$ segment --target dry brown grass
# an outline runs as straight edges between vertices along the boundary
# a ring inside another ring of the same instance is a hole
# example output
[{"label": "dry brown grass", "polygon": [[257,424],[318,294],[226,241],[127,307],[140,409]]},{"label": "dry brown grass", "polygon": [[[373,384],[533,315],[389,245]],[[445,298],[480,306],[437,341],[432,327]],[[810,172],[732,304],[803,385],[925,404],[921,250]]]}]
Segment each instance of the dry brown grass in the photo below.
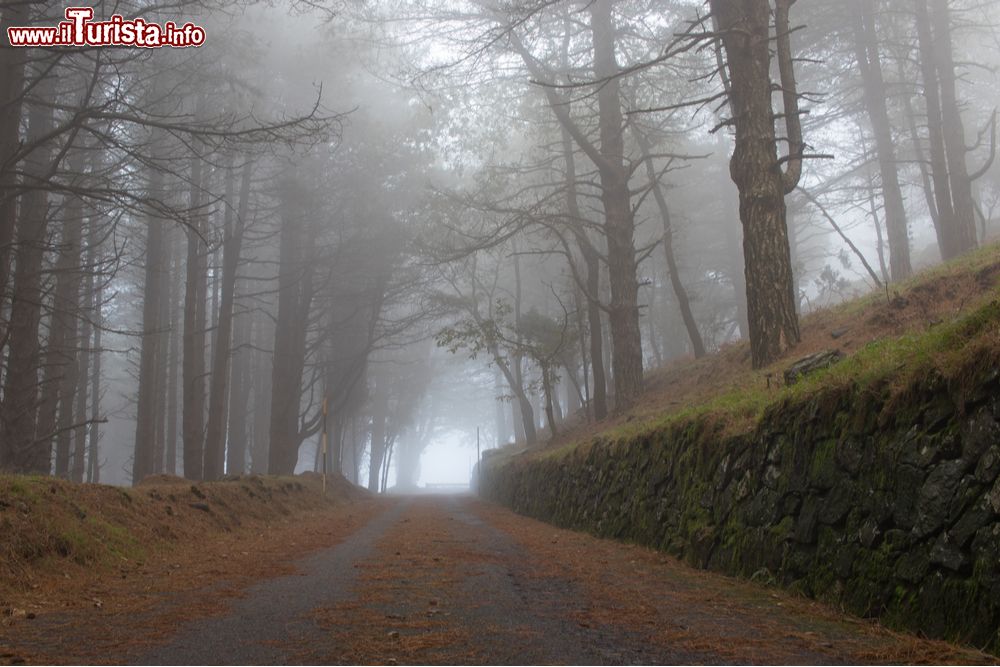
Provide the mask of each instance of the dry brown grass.
[{"label": "dry brown grass", "polygon": [[[756,371],[751,369],[749,344],[745,342],[723,346],[718,352],[700,359],[681,359],[646,374],[644,391],[637,404],[624,414],[596,423],[588,423],[579,418],[567,422],[559,436],[542,444],[541,449],[556,450],[592,441],[595,436],[612,432],[621,427],[663,417],[706,404],[722,396],[756,393],[777,395],[783,383],[783,373],[795,360],[823,350],[838,349],[848,356],[875,341],[926,331],[979,307],[997,297],[1000,280],[1000,244],[993,244],[958,260],[937,266],[883,292],[877,292],[847,303],[814,311],[801,319],[802,341],[769,367]],[[726,420],[740,420],[739,414],[726,414]]]},{"label": "dry brown grass", "polygon": [[251,477],[233,481],[195,484],[185,480],[158,478],[131,489],[75,484],[52,479],[3,476],[0,480],[0,521],[5,529],[0,544],[0,664],[86,662],[122,662],[128,654],[168,637],[182,622],[224,611],[227,601],[250,582],[295,571],[289,563],[312,551],[339,542],[384,507],[343,482],[333,485],[327,498],[322,497],[318,480],[307,477],[283,478]]}]

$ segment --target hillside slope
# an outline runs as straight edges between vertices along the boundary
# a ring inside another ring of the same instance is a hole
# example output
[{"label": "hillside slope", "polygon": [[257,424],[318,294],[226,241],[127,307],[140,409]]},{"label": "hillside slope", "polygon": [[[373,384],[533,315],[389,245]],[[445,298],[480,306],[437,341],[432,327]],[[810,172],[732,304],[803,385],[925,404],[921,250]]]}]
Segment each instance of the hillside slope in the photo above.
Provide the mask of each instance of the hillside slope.
[{"label": "hillside slope", "polygon": [[[902,628],[1000,651],[1000,372],[1000,248],[994,246],[920,276],[889,295],[874,295],[804,319],[804,343],[770,368],[751,372],[743,345],[654,374],[641,406],[612,423],[576,429],[549,446],[531,450],[504,449],[484,460],[479,479],[481,494],[520,512],[564,526],[660,548],[698,566],[777,583]],[[847,358],[788,386],[782,381],[783,371],[801,355],[829,347],[832,340]]]}]

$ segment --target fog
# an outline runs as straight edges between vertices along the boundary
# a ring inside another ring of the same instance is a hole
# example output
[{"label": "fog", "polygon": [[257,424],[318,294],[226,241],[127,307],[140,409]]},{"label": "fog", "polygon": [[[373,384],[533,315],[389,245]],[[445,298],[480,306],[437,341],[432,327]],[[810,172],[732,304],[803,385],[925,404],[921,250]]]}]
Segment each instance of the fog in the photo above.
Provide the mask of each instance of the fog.
[{"label": "fog", "polygon": [[[3,48],[0,66],[0,469],[125,485],[159,473],[200,479],[324,470],[380,493],[468,487],[480,450],[541,446],[562,432],[629,412],[641,395],[644,373],[745,339],[752,344],[747,364],[762,368],[798,336],[798,316],[874,290],[887,293],[912,272],[988,242],[999,232],[1000,169],[994,164],[1000,47],[996,4],[956,0],[817,0],[788,7],[788,0],[531,2],[496,3],[437,0],[147,3],[130,1],[96,8],[94,22],[111,16],[204,28],[202,46],[150,48],[89,45]],[[2,3],[2,26],[57,26],[64,5]]]}]

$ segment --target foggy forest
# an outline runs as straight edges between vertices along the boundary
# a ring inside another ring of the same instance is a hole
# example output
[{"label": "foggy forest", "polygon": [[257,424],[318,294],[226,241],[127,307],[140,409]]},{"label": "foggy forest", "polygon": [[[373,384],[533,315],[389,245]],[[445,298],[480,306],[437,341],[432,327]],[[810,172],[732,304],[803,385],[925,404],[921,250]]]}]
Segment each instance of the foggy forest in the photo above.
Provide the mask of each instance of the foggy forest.
[{"label": "foggy forest", "polygon": [[[240,2],[197,0],[162,2],[98,2],[94,22],[117,15],[203,26],[204,45],[189,48],[5,47],[0,56],[0,469],[127,486],[157,473],[207,481],[248,473],[288,474],[325,468],[373,491],[468,483],[477,449],[542,443],[565,428],[623,414],[641,398],[644,373],[749,340],[751,367],[764,368],[799,339],[799,318],[817,309],[894,285],[919,269],[970,251],[997,233],[1000,173],[994,162],[1000,37],[997,3],[968,0],[814,0],[515,2],[428,0]],[[8,2],[2,4],[2,26],[55,26],[64,18],[61,4]]]}]

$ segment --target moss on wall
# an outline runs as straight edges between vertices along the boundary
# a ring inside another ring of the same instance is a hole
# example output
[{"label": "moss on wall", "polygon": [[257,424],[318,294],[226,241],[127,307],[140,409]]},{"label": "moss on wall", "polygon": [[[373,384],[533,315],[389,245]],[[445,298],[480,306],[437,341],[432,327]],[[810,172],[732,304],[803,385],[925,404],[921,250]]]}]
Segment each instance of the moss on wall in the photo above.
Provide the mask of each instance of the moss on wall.
[{"label": "moss on wall", "polygon": [[522,513],[567,527],[663,549],[696,566],[775,582],[895,626],[1000,652],[1000,385],[997,369],[966,368],[959,383],[929,371],[893,393],[883,383],[842,385],[768,406],[749,432],[734,434],[719,430],[706,415],[695,415],[656,426],[644,432],[548,456],[497,456],[485,462],[479,481],[480,494]]}]

